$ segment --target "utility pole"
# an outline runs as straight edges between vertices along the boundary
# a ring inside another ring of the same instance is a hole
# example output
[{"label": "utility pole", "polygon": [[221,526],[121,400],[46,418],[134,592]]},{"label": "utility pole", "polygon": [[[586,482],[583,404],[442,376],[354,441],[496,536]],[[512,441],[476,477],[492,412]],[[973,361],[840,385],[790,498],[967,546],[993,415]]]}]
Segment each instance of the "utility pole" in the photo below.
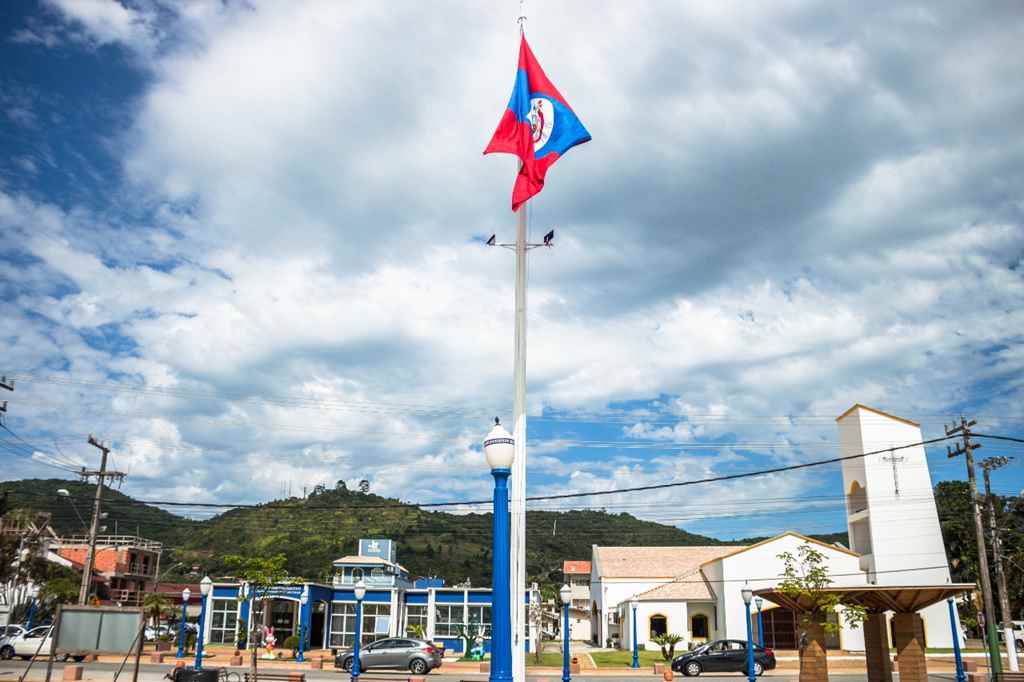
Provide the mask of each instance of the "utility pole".
[{"label": "utility pole", "polygon": [[947,456],[951,458],[961,455],[965,456],[968,476],[969,490],[974,518],[979,560],[979,575],[984,603],[985,628],[989,654],[991,675],[993,679],[1002,674],[1002,669],[995,624],[995,614],[981,512],[979,507],[973,453],[975,449],[981,448],[982,444],[972,444],[970,438],[970,427],[976,424],[975,420],[967,421],[962,415],[959,425],[945,427],[946,436],[961,435],[963,443],[958,443],[954,451],[947,446]]},{"label": "utility pole", "polygon": [[[6,376],[0,377],[0,388],[14,392],[14,380],[8,380]],[[0,403],[0,425],[2,425],[4,416],[7,412],[7,401],[5,400]]]},{"label": "utility pole", "polygon": [[1003,467],[1009,463],[1010,459],[1004,456],[994,456],[981,461],[980,465],[983,471],[987,511],[989,522],[1000,608],[1005,645],[1011,672],[1018,672],[1019,668],[1014,631],[1003,564],[1002,543],[995,512],[994,499],[991,489],[990,472]]},{"label": "utility pole", "polygon": [[97,481],[93,513],[89,533],[89,543],[83,573],[78,603],[80,605],[85,605],[90,591],[91,577],[95,560],[95,553],[96,537],[101,516],[101,505],[103,488],[106,478],[123,480],[125,476],[123,472],[113,471],[108,472],[106,468],[108,456],[110,449],[90,434],[87,442],[101,451],[101,464],[99,470],[83,470],[78,474],[86,483],[91,478],[95,477]]}]

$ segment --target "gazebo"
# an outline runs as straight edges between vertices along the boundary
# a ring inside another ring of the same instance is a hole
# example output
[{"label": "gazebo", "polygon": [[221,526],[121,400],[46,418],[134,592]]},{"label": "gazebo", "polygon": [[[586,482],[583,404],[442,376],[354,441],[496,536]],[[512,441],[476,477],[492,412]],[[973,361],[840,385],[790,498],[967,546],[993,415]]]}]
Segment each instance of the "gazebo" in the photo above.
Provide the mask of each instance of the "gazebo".
[{"label": "gazebo", "polygon": [[[973,582],[928,586],[883,586],[869,585],[823,588],[820,592],[836,594],[841,604],[864,607],[868,615],[864,625],[868,682],[892,682],[892,667],[889,651],[885,612],[892,610],[894,642],[899,662],[900,682],[924,682],[928,681],[923,621],[917,611],[939,602],[975,589]],[[800,682],[826,682],[829,675],[822,627],[808,629],[808,643],[801,656]],[[807,612],[812,606],[810,598],[799,597],[795,598],[774,588],[754,590],[755,595],[797,612]]]}]

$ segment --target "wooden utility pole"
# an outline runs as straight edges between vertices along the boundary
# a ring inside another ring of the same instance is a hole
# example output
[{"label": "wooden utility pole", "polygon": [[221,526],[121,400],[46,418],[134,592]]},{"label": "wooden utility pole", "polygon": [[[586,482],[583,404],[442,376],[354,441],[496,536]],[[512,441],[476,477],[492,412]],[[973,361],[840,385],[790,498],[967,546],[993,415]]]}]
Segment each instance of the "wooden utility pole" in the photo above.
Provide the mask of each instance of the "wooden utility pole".
[{"label": "wooden utility pole", "polygon": [[[14,380],[8,380],[6,376],[0,377],[0,389],[3,389],[14,392]],[[3,417],[7,411],[7,401],[5,400],[0,403],[0,424],[3,424]]]},{"label": "wooden utility pole", "polygon": [[973,450],[981,448],[982,444],[972,444],[970,438],[970,427],[976,424],[975,420],[968,421],[961,416],[959,425],[945,427],[946,436],[961,435],[963,443],[958,443],[954,451],[947,446],[947,456],[951,458],[961,455],[965,456],[968,476],[969,490],[974,519],[979,559],[979,576],[984,604],[985,627],[991,673],[994,678],[1002,674],[1001,662],[995,625],[996,621],[982,518],[979,506],[973,454]]},{"label": "wooden utility pole", "polygon": [[89,533],[89,542],[83,572],[78,604],[85,605],[88,599],[95,556],[96,537],[101,516],[101,505],[104,482],[107,478],[122,480],[126,477],[124,473],[116,471],[107,471],[107,460],[110,449],[91,435],[88,436],[88,443],[101,451],[101,464],[99,470],[83,470],[78,474],[86,483],[91,478],[95,477],[97,481],[93,513]]},{"label": "wooden utility pole", "polygon": [[996,517],[994,502],[994,497],[991,491],[990,472],[1009,464],[1010,458],[1002,456],[994,456],[981,461],[980,465],[983,471],[987,511],[989,523],[995,568],[997,586],[1005,645],[1011,672],[1018,672],[1019,668],[1013,622],[1010,607],[1003,561],[1001,536]]}]

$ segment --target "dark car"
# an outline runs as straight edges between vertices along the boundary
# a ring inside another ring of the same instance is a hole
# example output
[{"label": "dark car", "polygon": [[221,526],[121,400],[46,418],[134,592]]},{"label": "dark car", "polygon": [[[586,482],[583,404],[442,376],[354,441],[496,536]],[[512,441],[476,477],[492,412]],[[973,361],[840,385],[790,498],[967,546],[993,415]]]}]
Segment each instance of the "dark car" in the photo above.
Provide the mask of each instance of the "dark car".
[{"label": "dark car", "polygon": [[[704,672],[732,672],[747,673],[747,657],[746,642],[741,640],[716,640],[674,658],[671,665],[673,671],[680,672],[687,676],[697,676]],[[774,652],[769,648],[754,645],[754,674],[760,676],[766,670],[771,670],[777,667]]]},{"label": "dark car", "polygon": [[[408,638],[391,638],[376,641],[360,649],[359,659],[361,672],[373,668],[390,668],[407,670],[416,675],[423,675],[442,665],[442,653],[440,649],[427,641]],[[353,662],[353,652],[349,650],[338,654],[335,659],[335,667],[347,672],[351,670]]]}]

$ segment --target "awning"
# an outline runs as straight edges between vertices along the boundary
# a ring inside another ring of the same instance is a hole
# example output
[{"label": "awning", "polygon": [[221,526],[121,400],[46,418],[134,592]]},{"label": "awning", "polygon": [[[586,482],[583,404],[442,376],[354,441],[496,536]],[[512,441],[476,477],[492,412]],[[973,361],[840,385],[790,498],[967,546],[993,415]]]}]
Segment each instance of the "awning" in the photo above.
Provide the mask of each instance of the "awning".
[{"label": "awning", "polygon": [[[956,583],[952,584],[915,586],[887,586],[869,585],[822,588],[822,592],[837,594],[841,604],[861,606],[870,612],[892,611],[899,613],[912,613],[944,600],[976,589],[975,583]],[[774,588],[754,590],[754,594],[781,606],[798,611],[807,611],[811,606],[810,599],[803,596],[794,598]]]}]

